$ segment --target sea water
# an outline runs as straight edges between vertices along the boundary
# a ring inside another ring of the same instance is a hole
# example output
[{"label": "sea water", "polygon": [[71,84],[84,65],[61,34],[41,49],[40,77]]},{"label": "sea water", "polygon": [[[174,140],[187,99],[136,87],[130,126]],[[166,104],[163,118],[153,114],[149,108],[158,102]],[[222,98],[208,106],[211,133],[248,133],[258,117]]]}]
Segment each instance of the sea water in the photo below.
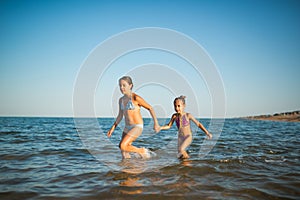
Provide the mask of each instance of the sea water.
[{"label": "sea water", "polygon": [[[176,158],[177,133],[175,125],[172,129],[155,134],[152,130],[152,123],[150,119],[144,119],[144,133],[132,144],[141,147],[145,147],[154,152],[151,159],[141,159],[133,153],[131,159],[122,160],[118,146],[122,133],[123,124],[116,129],[111,138],[106,138],[106,133],[114,122],[114,118],[87,119],[79,126],[73,118],[24,118],[2,117],[0,121],[0,199],[299,199],[300,193],[300,122],[283,122],[261,121],[238,119],[226,119],[220,136],[213,147],[206,156],[199,156],[199,150],[205,139],[205,134],[199,130],[193,124],[193,142],[188,150],[191,159],[181,160]],[[210,119],[199,119],[205,127],[209,127]],[[168,119],[159,119],[160,124],[167,123]],[[96,120],[98,124],[96,128],[90,124]]]}]

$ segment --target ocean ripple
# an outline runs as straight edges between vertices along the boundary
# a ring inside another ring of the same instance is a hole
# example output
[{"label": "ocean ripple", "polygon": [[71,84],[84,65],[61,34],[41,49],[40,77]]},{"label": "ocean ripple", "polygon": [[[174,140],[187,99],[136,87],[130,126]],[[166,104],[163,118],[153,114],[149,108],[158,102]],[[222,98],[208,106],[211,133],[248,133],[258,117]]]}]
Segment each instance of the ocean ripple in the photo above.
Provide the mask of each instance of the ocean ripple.
[{"label": "ocean ripple", "polygon": [[[194,132],[194,140],[188,150],[191,158],[186,160],[180,160],[170,155],[176,155],[176,149],[169,148],[170,154],[160,150],[175,141],[176,147],[176,128],[152,136],[150,130],[145,129],[146,134],[134,143],[138,146],[144,146],[156,151],[157,156],[149,160],[142,160],[138,158],[122,161],[117,146],[120,139],[122,130],[118,129],[110,140],[111,144],[100,143],[103,133],[97,133],[97,129],[88,129],[88,123],[84,131],[88,131],[95,143],[93,145],[98,146],[93,155],[83,144],[76,130],[73,119],[69,118],[0,118],[0,199],[7,199],[148,199],[289,199],[298,199],[300,195],[300,164],[299,160],[300,150],[300,141],[299,137],[300,127],[299,123],[287,122],[271,122],[231,119],[226,121],[221,136],[210,153],[204,158],[198,155],[204,135],[201,131]],[[98,120],[105,133],[115,119],[103,118]],[[97,156],[103,158],[106,162],[98,161]],[[201,120],[204,124],[208,124],[210,120]],[[115,170],[109,166],[114,164]],[[193,131],[198,128],[192,127]],[[151,123],[146,119],[146,123]]]}]

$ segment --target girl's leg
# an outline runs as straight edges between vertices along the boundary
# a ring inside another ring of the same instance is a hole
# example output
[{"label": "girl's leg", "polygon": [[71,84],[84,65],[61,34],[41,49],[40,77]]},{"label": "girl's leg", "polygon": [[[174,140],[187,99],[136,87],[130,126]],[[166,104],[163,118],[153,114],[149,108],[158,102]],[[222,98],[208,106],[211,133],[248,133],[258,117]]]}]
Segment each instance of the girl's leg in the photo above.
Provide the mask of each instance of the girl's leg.
[{"label": "girl's leg", "polygon": [[134,127],[126,134],[125,134],[120,143],[120,147],[121,151],[130,152],[134,152],[139,153],[143,158],[143,154],[147,153],[145,148],[138,148],[132,145],[132,142],[136,140],[141,134],[143,129],[140,127]]},{"label": "girl's leg", "polygon": [[178,152],[179,156],[177,157],[181,158],[179,157],[185,158],[189,158],[189,156],[186,151],[186,148],[191,144],[192,140],[192,135],[185,135],[187,136],[180,135],[178,138]]},{"label": "girl's leg", "polygon": [[[131,158],[130,154],[128,153],[130,152],[122,151],[121,149],[121,152],[123,159],[127,159]],[[119,148],[121,148],[121,143],[123,139],[127,133],[123,132],[122,137],[122,138],[119,144]],[[131,146],[131,143],[130,144]]]}]

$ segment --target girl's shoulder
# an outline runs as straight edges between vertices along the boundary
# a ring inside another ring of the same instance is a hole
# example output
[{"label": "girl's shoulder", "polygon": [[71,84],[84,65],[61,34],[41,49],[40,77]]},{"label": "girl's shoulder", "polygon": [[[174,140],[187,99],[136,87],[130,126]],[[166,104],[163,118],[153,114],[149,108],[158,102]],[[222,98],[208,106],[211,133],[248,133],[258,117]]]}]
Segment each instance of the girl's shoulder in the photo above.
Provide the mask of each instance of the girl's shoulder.
[{"label": "girl's shoulder", "polygon": [[175,118],[174,119],[178,117],[179,116],[178,113],[174,113],[171,118]]},{"label": "girl's shoulder", "polygon": [[190,113],[185,113],[185,114],[189,120],[192,116],[193,117],[194,116]]},{"label": "girl's shoulder", "polygon": [[131,94],[132,100],[137,101],[138,101],[143,98],[135,93],[133,93]]},{"label": "girl's shoulder", "polygon": [[138,97],[138,95],[136,93],[132,92],[131,94],[132,98]]}]

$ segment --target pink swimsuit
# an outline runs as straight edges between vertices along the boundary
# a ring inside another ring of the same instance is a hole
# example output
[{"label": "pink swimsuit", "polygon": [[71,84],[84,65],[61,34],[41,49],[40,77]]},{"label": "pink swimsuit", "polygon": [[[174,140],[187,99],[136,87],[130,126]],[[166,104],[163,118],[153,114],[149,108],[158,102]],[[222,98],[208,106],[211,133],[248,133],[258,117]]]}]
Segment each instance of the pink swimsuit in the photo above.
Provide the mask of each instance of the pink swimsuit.
[{"label": "pink swimsuit", "polygon": [[182,117],[178,116],[175,120],[178,130],[179,129],[182,127],[188,126],[189,124],[189,119],[188,121],[185,113]]}]

